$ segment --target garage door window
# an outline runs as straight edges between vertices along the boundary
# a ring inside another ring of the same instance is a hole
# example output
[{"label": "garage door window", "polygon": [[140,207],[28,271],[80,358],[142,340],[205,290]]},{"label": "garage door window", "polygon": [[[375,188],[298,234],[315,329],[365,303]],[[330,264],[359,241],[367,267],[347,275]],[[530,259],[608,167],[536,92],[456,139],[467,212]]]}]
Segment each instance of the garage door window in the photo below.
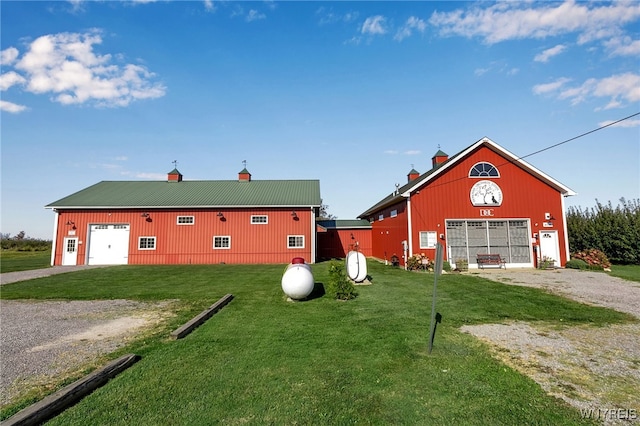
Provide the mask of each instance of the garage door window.
[{"label": "garage door window", "polygon": [[138,248],[141,250],[155,250],[156,248],[156,237],[139,237],[139,241]]}]

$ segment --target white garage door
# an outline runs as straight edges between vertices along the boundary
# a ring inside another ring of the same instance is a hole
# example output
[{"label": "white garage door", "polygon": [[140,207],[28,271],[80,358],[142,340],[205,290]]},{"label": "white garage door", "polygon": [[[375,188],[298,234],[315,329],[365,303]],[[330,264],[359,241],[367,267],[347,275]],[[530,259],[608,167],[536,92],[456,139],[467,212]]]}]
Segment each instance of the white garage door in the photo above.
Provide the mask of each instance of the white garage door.
[{"label": "white garage door", "polygon": [[130,226],[126,224],[102,224],[98,225],[90,225],[89,254],[88,265],[105,265],[128,264],[128,258],[129,234]]}]

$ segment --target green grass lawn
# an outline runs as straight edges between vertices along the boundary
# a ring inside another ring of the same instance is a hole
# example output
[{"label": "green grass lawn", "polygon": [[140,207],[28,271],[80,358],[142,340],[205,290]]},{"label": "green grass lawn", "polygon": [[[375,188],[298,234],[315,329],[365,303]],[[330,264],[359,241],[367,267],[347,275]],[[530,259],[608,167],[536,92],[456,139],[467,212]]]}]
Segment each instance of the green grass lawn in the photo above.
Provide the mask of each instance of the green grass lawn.
[{"label": "green grass lawn", "polygon": [[50,267],[51,257],[51,250],[35,251],[2,250],[0,253],[0,273],[46,268]]},{"label": "green grass lawn", "polygon": [[[505,285],[469,275],[445,275],[439,278],[437,308],[442,315],[432,354],[427,354],[433,274],[412,273],[368,261],[373,285],[357,287],[360,296],[348,302],[335,301],[326,296],[303,302],[287,302],[279,284],[285,265],[127,266],[81,271],[3,286],[1,296],[5,299],[130,299],[147,301],[178,299],[184,301],[177,316],[159,330],[159,334],[131,344],[110,358],[132,351],[143,357],[138,363],[48,423],[52,425],[108,425],[315,424],[419,424],[440,425],[463,424],[534,424],[538,425],[589,424],[576,410],[545,394],[536,383],[492,358],[487,347],[471,336],[458,332],[461,325],[518,320],[570,325],[591,324],[595,326],[632,321],[631,316],[607,309],[583,305],[530,288]],[[186,338],[174,342],[167,337],[171,331],[227,293],[235,294],[234,300]],[[314,280],[327,286],[328,263],[313,264]],[[22,401],[1,411],[4,419],[31,401]]]},{"label": "green grass lawn", "polygon": [[640,282],[640,265],[613,265],[609,274],[617,277],[632,281]]}]

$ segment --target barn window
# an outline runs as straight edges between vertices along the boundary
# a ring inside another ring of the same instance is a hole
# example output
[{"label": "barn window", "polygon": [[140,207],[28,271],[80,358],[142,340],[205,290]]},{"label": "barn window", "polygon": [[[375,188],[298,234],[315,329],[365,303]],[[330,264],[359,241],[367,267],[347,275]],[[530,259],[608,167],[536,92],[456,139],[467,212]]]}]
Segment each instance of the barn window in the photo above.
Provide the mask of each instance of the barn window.
[{"label": "barn window", "polygon": [[423,249],[432,249],[436,247],[437,238],[436,234],[437,235],[435,231],[421,231],[420,234],[420,248]]},{"label": "barn window", "polygon": [[229,236],[214,236],[213,241],[213,248],[216,249],[230,249],[230,243],[231,237]]},{"label": "barn window", "polygon": [[488,177],[499,177],[499,173],[496,167],[490,163],[486,162],[479,162],[472,167],[469,172],[469,177],[477,177],[481,178]]},{"label": "barn window", "polygon": [[193,225],[195,221],[195,220],[194,216],[177,216],[177,224],[180,225]]},{"label": "barn window", "polygon": [[300,235],[289,235],[288,238],[288,248],[304,248],[304,236]]},{"label": "barn window", "polygon": [[397,217],[397,210],[391,210],[390,215],[390,217]]},{"label": "barn window", "polygon": [[382,214],[381,213],[378,217],[378,221],[382,221],[384,219],[384,215]]},{"label": "barn window", "polygon": [[267,224],[268,222],[268,216],[266,215],[252,215],[251,218],[251,224]]},{"label": "barn window", "polygon": [[156,248],[156,237],[153,237],[148,236],[144,237],[139,237],[138,248],[141,250],[155,250]]}]

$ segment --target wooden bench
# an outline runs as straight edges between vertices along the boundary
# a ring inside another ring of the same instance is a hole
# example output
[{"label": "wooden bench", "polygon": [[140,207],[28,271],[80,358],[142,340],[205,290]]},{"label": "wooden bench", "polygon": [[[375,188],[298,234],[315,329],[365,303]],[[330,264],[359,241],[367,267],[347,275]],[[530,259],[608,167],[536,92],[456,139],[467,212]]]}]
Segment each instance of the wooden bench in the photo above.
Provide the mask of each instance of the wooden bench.
[{"label": "wooden bench", "polygon": [[498,254],[477,254],[477,263],[479,268],[484,269],[484,266],[489,265],[497,266],[500,268],[504,267],[506,270],[506,264],[504,259]]}]

